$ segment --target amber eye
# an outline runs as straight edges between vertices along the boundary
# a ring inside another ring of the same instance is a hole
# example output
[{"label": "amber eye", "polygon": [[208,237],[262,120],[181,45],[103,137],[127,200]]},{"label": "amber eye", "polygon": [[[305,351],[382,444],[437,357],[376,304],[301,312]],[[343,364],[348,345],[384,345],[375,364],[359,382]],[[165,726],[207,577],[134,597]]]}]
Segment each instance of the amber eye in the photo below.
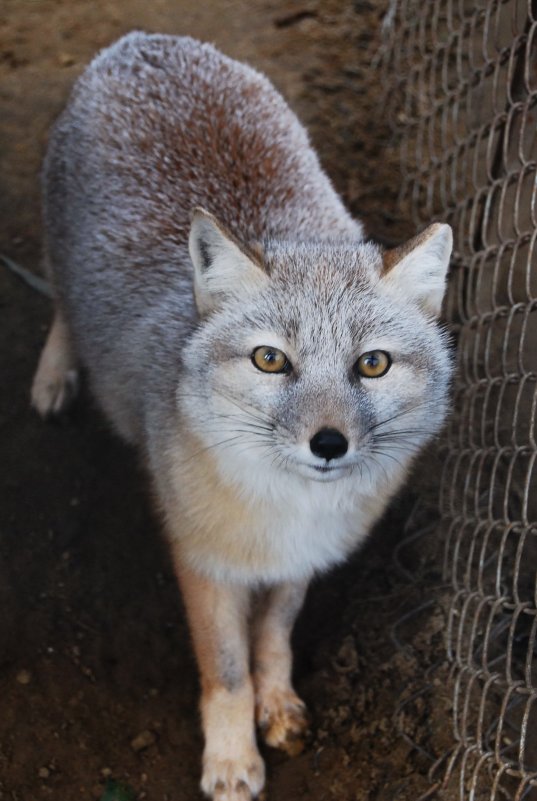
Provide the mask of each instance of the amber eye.
[{"label": "amber eye", "polygon": [[288,373],[291,369],[291,365],[283,351],[269,346],[260,346],[254,350],[251,357],[254,365],[261,371],[271,373]]},{"label": "amber eye", "polygon": [[377,378],[382,376],[387,373],[391,365],[391,359],[389,354],[380,350],[376,350],[367,352],[361,355],[357,361],[354,370],[360,376],[370,378]]}]

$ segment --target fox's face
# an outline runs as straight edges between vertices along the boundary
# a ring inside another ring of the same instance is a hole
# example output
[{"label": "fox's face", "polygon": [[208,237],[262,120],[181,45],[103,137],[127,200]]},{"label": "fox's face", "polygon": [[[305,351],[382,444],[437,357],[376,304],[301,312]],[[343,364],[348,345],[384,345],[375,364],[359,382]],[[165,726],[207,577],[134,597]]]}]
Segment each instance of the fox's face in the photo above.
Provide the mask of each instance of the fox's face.
[{"label": "fox's face", "polygon": [[185,378],[178,392],[179,403],[205,449],[209,449],[224,472],[246,485],[253,471],[268,476],[297,474],[307,480],[329,482],[352,476],[372,486],[404,468],[419,448],[437,431],[444,418],[450,366],[445,337],[436,324],[451,247],[450,227],[436,226],[404,248],[383,254],[381,247],[367,242],[354,245],[265,243],[262,257],[245,250],[206,213],[199,211],[194,216],[190,244],[195,270],[195,292],[202,320],[185,353]]}]

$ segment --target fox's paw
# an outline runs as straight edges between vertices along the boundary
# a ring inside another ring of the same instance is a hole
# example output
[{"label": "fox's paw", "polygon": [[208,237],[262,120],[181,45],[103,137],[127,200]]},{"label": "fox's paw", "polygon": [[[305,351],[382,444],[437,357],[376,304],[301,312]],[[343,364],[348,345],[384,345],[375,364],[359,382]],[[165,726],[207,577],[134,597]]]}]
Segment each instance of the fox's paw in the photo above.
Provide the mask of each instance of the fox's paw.
[{"label": "fox's paw", "polygon": [[31,404],[43,418],[60,413],[68,407],[76,395],[78,388],[78,372],[75,368],[65,369],[60,365],[52,363],[44,358],[40,363],[33,382],[31,394]]},{"label": "fox's paw", "polygon": [[204,755],[201,788],[205,794],[215,801],[250,801],[258,795],[264,786],[265,769],[263,761],[256,749],[252,747],[248,752],[231,759],[223,759],[215,755]]},{"label": "fox's paw", "polygon": [[309,727],[309,719],[306,706],[292,690],[273,689],[271,692],[259,692],[256,707],[256,720],[265,741],[268,745],[285,751],[289,756],[296,756],[303,751]]}]

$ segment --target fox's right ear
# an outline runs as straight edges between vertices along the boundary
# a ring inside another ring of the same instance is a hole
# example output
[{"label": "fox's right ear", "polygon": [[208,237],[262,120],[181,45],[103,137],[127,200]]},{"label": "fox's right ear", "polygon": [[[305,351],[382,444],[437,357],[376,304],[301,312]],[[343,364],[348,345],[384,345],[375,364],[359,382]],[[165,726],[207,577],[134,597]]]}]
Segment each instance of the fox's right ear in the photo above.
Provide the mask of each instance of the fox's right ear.
[{"label": "fox's right ear", "polygon": [[248,251],[213,215],[198,206],[193,212],[189,240],[189,251],[194,267],[194,287],[196,303],[200,314],[204,315],[216,308],[229,297],[240,299],[246,294],[262,289],[268,282],[268,275],[263,271],[261,262],[257,254]]}]

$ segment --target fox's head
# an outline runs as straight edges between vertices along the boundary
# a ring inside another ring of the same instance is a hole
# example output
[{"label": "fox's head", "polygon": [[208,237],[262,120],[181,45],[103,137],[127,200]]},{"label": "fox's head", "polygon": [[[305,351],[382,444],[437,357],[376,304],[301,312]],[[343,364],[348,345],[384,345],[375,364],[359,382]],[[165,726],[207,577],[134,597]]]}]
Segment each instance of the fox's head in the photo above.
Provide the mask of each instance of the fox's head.
[{"label": "fox's head", "polygon": [[209,213],[197,208],[193,216],[189,244],[194,270],[194,290],[201,321],[184,354],[185,372],[177,400],[204,448],[210,449],[222,473],[246,486],[261,470],[266,477],[298,475],[309,481],[332,482],[351,476],[374,485],[406,467],[417,450],[438,430],[444,418],[451,364],[445,334],[436,322],[441,306],[452,243],[451,227],[436,223],[404,246],[390,251],[370,242],[292,242],[268,240],[252,248],[242,244]]}]

